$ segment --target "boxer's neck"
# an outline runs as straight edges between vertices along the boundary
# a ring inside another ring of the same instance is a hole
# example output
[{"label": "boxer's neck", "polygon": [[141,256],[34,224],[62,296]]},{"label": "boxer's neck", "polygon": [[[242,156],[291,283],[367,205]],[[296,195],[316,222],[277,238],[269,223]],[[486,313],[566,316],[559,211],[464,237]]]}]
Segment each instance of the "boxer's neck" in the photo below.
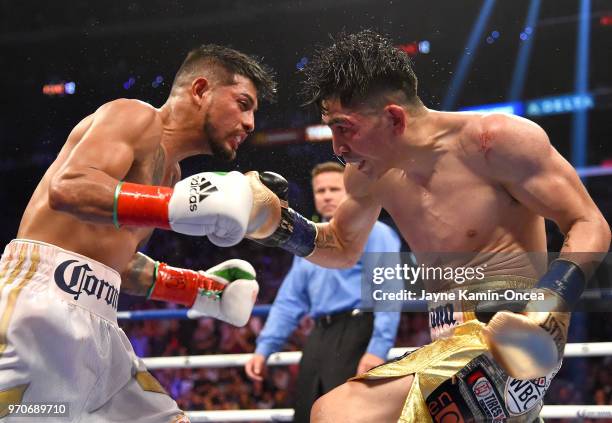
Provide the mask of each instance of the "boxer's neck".
[{"label": "boxer's neck", "polygon": [[187,104],[183,96],[175,95],[171,95],[166,102],[159,110],[161,116],[163,128],[162,141],[169,159],[176,161],[180,161],[188,157],[203,154],[211,154],[210,147],[208,141],[205,137],[201,120],[194,112],[192,105]]}]

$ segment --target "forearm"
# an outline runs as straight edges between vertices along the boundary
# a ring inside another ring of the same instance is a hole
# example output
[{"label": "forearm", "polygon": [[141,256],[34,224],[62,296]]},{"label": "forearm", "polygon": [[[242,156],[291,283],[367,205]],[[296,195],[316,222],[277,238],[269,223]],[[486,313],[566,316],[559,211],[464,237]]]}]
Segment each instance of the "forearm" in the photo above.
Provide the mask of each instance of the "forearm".
[{"label": "forearm", "polygon": [[62,171],[52,178],[49,188],[49,204],[52,209],[72,214],[82,220],[97,223],[112,223],[114,198],[114,192],[118,181],[102,171],[94,168],[84,168],[80,169],[70,169]]},{"label": "forearm", "polygon": [[203,274],[194,270],[171,267],[164,263],[158,262],[139,252],[135,254],[122,276],[122,290],[132,295],[145,296],[151,299],[171,302],[191,307],[194,302],[199,291],[203,290],[211,295],[216,295],[224,290],[225,286]]},{"label": "forearm", "polygon": [[592,276],[605,256],[609,247],[610,239],[610,230],[605,220],[599,213],[594,213],[595,218],[589,219],[585,218],[577,219],[566,225],[559,227],[566,228],[566,236],[558,259],[553,261],[548,270],[539,280],[537,287],[544,289],[546,301],[530,301],[526,307],[526,311],[543,311],[572,312]]},{"label": "forearm", "polygon": [[167,187],[145,185],[122,182],[97,169],[91,168],[64,171],[53,178],[49,190],[49,204],[52,209],[72,214],[82,220],[90,222],[121,225],[153,227],[169,229],[168,206],[173,190]]},{"label": "forearm", "polygon": [[567,230],[560,256],[577,264],[583,271],[587,279],[594,273],[597,267],[604,258],[610,246],[610,227],[601,214],[591,219],[586,219],[575,221]]},{"label": "forearm", "polygon": [[329,223],[317,224],[317,235],[315,241],[315,248],[312,254],[306,259],[322,267],[334,268],[348,268],[354,266],[360,256],[361,249],[355,248],[355,244],[343,241],[337,232],[333,224]]},{"label": "forearm", "polygon": [[370,198],[356,198],[349,196],[339,206],[333,218],[329,223],[317,225],[318,229],[314,253],[307,259],[313,263],[328,267],[345,268],[354,266],[360,258],[371,231],[380,213],[381,207]]},{"label": "forearm", "polygon": [[[184,179],[171,188],[163,186],[147,185],[118,181],[107,175],[94,175],[79,177],[81,181],[77,187],[68,184],[69,177],[59,178],[55,188],[50,190],[56,200],[49,200],[52,207],[93,221],[113,224],[118,228],[125,226],[159,228],[196,236],[207,235],[212,242],[221,246],[235,245],[244,237],[252,204],[252,195],[245,176],[237,172],[222,174],[211,172],[203,172]],[[92,191],[100,191],[81,198],[77,197],[84,187]],[[97,185],[91,181],[99,180]]]},{"label": "forearm", "polygon": [[155,261],[149,257],[139,252],[134,255],[127,268],[121,275],[122,281],[121,290],[131,295],[146,296],[154,281],[155,265]]},{"label": "forearm", "polygon": [[381,207],[369,195],[358,200],[348,195],[336,211],[334,218],[328,223],[316,225],[289,207],[287,203],[288,183],[283,177],[271,172],[258,173],[254,172],[248,174],[256,204],[251,215],[248,233],[250,238],[263,245],[281,248],[297,256],[304,257],[310,261],[325,267],[338,268],[351,267],[358,261],[371,229],[380,213]]}]

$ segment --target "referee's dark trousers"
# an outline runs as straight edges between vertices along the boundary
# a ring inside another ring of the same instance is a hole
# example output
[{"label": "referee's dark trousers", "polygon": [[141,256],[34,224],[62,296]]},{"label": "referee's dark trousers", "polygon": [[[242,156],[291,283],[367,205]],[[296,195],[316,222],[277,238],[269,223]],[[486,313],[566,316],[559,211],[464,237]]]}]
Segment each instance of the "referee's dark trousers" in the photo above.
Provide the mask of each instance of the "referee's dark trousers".
[{"label": "referee's dark trousers", "polygon": [[300,363],[295,396],[296,396],[294,422],[299,423],[308,423],[310,419],[310,410],[316,399],[340,385],[356,374],[358,363],[366,350],[372,335],[373,327],[373,314],[352,310],[346,312],[330,315],[322,316],[315,320],[315,326],[307,340]]}]

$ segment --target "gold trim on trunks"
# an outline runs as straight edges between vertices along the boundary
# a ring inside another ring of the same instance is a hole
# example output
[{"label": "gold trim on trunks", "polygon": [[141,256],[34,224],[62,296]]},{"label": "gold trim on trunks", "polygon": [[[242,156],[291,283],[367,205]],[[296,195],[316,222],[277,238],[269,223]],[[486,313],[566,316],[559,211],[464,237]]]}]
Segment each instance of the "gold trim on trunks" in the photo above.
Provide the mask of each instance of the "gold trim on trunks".
[{"label": "gold trim on trunks", "polygon": [[22,402],[23,396],[29,384],[23,384],[6,390],[0,391],[0,418],[6,417],[9,413],[9,405],[14,404],[19,404]]},{"label": "gold trim on trunks", "polygon": [[[7,342],[8,329],[20,292],[32,278],[36,272],[40,259],[40,252],[38,246],[36,246],[32,249],[31,256],[31,263],[27,273],[17,285],[9,288],[8,297],[4,310],[0,319],[0,357],[2,356],[7,346]],[[13,282],[19,274],[25,257],[25,249],[22,249],[19,259],[19,263],[8,279],[6,283],[7,286]]]},{"label": "gold trim on trunks", "polygon": [[163,394],[168,395],[164,388],[161,385],[155,377],[154,377],[147,371],[140,371],[135,374],[135,378],[137,382],[143,390],[151,392],[155,392]]}]

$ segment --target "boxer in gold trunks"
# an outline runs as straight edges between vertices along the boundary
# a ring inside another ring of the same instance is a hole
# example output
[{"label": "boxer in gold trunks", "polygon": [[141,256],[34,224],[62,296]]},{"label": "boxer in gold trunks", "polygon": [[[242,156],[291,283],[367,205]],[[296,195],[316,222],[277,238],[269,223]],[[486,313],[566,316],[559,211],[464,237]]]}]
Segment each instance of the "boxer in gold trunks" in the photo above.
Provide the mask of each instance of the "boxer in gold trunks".
[{"label": "boxer in gold trunks", "polygon": [[[332,131],[334,152],[347,162],[345,177],[347,197],[329,223],[315,225],[283,205],[282,217],[274,234],[258,241],[297,253],[320,265],[332,267],[352,266],[360,255],[368,233],[383,208],[389,212],[420,263],[426,263],[432,252],[488,252],[486,280],[497,283],[518,280],[536,287],[550,306],[548,312],[538,312],[534,302],[528,303],[523,313],[497,312],[487,324],[476,320],[474,313],[456,313],[450,324],[437,329],[434,342],[400,359],[375,368],[328,393],[313,405],[311,422],[479,421],[511,419],[528,422],[538,417],[540,399],[561,362],[572,301],[579,297],[587,279],[610,245],[610,228],[569,163],[553,148],[543,128],[523,118],[498,114],[458,113],[434,111],[424,106],[417,94],[417,80],[407,55],[376,33],[365,31],[336,38],[331,46],[317,51],[304,72],[307,102],[316,104]],[[544,273],[522,253],[546,253],[545,218],[554,221],[566,236],[560,258]],[[500,253],[513,253],[520,257],[510,265]],[[278,179],[275,184],[265,184],[275,192],[282,192]]]}]

